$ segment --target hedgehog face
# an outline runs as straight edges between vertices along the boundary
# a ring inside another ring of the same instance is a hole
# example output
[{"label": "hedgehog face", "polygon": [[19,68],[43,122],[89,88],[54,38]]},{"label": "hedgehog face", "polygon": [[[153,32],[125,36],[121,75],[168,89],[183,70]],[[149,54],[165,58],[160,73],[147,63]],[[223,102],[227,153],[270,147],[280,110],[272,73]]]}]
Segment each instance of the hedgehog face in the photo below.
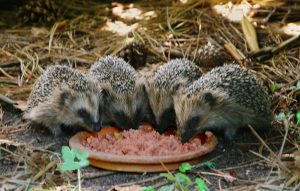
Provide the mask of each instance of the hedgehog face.
[{"label": "hedgehog face", "polygon": [[176,114],[174,108],[173,96],[177,94],[183,87],[186,82],[183,80],[177,80],[177,82],[172,84],[171,86],[165,89],[163,89],[156,87],[154,79],[150,79],[147,85],[147,90],[150,108],[151,108],[153,114],[153,118],[152,121],[154,121],[154,125],[156,126],[156,130],[161,133],[162,133],[168,128],[176,125]]},{"label": "hedgehog face", "polygon": [[149,104],[152,110],[154,117],[154,125],[156,126],[156,130],[161,133],[162,133],[169,127],[175,124],[176,124],[175,113],[173,105],[172,95],[172,91],[165,91],[156,89],[158,88],[150,87],[148,90],[148,92]]},{"label": "hedgehog face", "polygon": [[97,92],[93,90],[89,90],[85,92],[80,92],[76,91],[66,88],[64,88],[55,93],[53,97],[52,101],[55,106],[56,110],[59,110],[58,114],[57,119],[63,123],[63,124],[72,126],[75,125],[83,128],[89,131],[99,131],[101,128],[101,119],[100,114],[101,112],[99,108],[100,102],[100,98]]},{"label": "hedgehog face", "polygon": [[186,142],[192,138],[198,133],[204,130],[204,129],[208,123],[210,114],[212,111],[216,100],[214,96],[209,92],[201,92],[203,93],[198,93],[194,95],[190,96],[182,94],[176,95],[174,97],[174,106],[177,118],[177,124],[180,136],[182,142]]},{"label": "hedgehog face", "polygon": [[143,119],[145,115],[146,109],[145,104],[147,101],[145,92],[144,88],[140,87],[136,87],[134,92],[118,93],[114,91],[109,88],[104,88],[102,93],[103,97],[103,103],[102,108],[104,112],[105,118],[104,120],[107,125],[114,125],[122,129],[128,130],[129,129],[137,129],[139,125]]}]

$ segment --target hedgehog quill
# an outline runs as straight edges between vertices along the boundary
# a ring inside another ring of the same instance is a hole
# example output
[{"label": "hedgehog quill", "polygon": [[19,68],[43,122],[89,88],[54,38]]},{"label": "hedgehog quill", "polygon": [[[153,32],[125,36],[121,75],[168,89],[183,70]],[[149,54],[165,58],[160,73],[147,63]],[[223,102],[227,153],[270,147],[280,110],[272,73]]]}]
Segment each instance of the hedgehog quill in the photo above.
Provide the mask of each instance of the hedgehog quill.
[{"label": "hedgehog quill", "polygon": [[102,88],[103,100],[102,108],[104,112],[103,115],[103,125],[111,125],[119,127],[119,128],[128,130],[129,128],[137,129],[144,116],[145,107],[145,103],[147,102],[146,94],[144,86],[144,80],[141,78],[139,78],[134,68],[122,59],[114,56],[106,56],[106,57],[99,59],[90,69],[88,73],[88,77],[95,83]]},{"label": "hedgehog quill", "polygon": [[182,90],[179,94],[174,96],[175,109],[177,118],[177,123],[182,142],[186,142],[199,132],[210,131],[223,131],[225,140],[232,142],[237,131],[242,128],[246,128],[248,124],[258,129],[266,128],[270,127],[273,116],[270,107],[269,97],[266,90],[263,86],[261,81],[253,74],[248,70],[236,65],[231,64],[215,68],[188,87]]},{"label": "hedgehog quill", "polygon": [[98,131],[101,127],[101,111],[99,107],[101,100],[101,96],[99,96],[100,89],[87,79],[85,75],[73,69],[66,66],[55,65],[47,68],[45,72],[39,77],[34,85],[28,101],[28,109],[25,113],[24,118],[29,120],[35,126],[41,125],[46,126],[55,137],[62,134],[61,127],[66,126],[72,128],[72,131],[83,129],[90,131]]},{"label": "hedgehog quill", "polygon": [[168,127],[176,125],[176,119],[173,102],[172,96],[175,95],[179,86],[186,86],[199,78],[202,74],[202,70],[192,62],[186,59],[174,59],[163,65],[156,71],[152,77],[150,77],[146,85],[146,88],[149,100],[149,103],[152,111],[147,113],[153,113],[154,119],[150,120],[155,121],[155,125],[158,132],[163,133]]}]

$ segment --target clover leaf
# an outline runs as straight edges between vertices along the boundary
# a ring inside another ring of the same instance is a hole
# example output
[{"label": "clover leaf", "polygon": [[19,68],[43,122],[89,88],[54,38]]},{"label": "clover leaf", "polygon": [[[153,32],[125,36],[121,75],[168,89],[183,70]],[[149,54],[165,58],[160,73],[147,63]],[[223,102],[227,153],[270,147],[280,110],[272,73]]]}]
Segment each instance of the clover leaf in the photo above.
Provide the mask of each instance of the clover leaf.
[{"label": "clover leaf", "polygon": [[193,183],[189,177],[182,173],[177,173],[175,176],[177,180],[181,183],[183,183],[189,186],[193,184]]},{"label": "clover leaf", "polygon": [[197,185],[197,190],[200,191],[209,191],[209,189],[205,182],[201,179],[200,178],[196,178],[195,181]]},{"label": "clover leaf", "polygon": [[64,162],[60,165],[60,169],[62,172],[67,171],[77,170],[81,168],[89,165],[88,157],[89,153],[85,151],[80,153],[75,149],[71,149],[67,146],[63,146],[61,151],[63,160]]},{"label": "clover leaf", "polygon": [[186,173],[187,171],[192,169],[192,167],[189,163],[185,162],[186,163],[182,163],[179,168],[179,171],[183,173]]}]

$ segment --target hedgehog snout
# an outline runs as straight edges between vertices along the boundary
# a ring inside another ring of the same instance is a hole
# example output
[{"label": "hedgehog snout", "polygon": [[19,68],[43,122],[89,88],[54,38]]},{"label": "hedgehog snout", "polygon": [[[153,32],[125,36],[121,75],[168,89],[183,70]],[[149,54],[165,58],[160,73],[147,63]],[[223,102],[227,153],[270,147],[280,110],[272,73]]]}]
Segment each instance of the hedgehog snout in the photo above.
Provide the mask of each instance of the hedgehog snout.
[{"label": "hedgehog snout", "polygon": [[93,131],[100,131],[102,126],[101,127],[101,123],[97,122],[95,123],[94,121],[91,126]]},{"label": "hedgehog snout", "polygon": [[101,115],[97,115],[92,122],[92,129],[95,131],[99,131],[102,127],[102,120],[100,116]]},{"label": "hedgehog snout", "polygon": [[185,128],[182,130],[181,128],[179,131],[180,136],[179,137],[182,143],[186,143],[187,142],[195,136],[196,134],[197,133],[195,128],[187,128],[189,127]]}]

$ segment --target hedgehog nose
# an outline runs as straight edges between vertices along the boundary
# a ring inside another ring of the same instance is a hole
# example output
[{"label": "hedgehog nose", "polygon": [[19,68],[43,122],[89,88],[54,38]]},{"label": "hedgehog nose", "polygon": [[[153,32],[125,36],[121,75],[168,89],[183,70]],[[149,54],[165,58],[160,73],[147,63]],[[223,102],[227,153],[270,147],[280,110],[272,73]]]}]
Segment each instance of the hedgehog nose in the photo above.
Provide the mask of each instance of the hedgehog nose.
[{"label": "hedgehog nose", "polygon": [[180,136],[179,136],[182,143],[186,143],[187,142],[191,139],[196,135],[196,131],[193,129],[189,129],[182,132],[179,132]]},{"label": "hedgehog nose", "polygon": [[101,121],[102,123],[100,116],[99,116],[95,117],[95,118],[92,123],[92,127],[94,131],[99,131],[101,129],[102,125]]},{"label": "hedgehog nose", "polygon": [[96,123],[92,123],[92,129],[95,131],[100,131],[101,129],[101,123],[100,125],[97,121]]}]

